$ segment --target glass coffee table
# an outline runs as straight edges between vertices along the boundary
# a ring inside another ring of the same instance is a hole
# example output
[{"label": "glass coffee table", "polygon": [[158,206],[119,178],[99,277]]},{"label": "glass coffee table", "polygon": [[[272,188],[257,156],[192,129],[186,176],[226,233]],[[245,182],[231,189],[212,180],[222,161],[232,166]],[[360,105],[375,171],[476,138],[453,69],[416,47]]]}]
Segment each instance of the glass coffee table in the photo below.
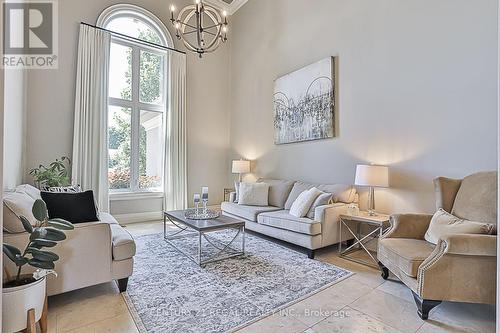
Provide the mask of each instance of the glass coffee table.
[{"label": "glass coffee table", "polygon": [[[186,210],[164,211],[163,225],[165,241],[176,250],[200,266],[204,266],[205,264],[243,255],[245,252],[245,222],[228,216],[220,216],[214,219],[202,220],[192,220],[185,217]],[[190,254],[186,250],[175,244],[175,240],[186,238],[191,237],[196,239],[197,246],[195,255]],[[209,234],[221,231],[235,231],[221,239],[220,237],[216,238]],[[211,253],[203,253],[203,243],[212,250]],[[169,231],[170,224],[173,224],[173,231]]]}]

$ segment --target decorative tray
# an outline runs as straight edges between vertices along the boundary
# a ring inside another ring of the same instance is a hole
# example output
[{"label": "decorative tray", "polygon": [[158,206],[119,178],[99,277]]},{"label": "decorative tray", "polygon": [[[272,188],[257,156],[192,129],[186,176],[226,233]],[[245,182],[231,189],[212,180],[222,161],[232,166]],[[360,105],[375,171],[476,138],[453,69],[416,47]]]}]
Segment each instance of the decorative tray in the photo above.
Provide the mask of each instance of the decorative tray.
[{"label": "decorative tray", "polygon": [[188,209],[185,213],[185,217],[188,219],[197,220],[201,220],[214,219],[219,217],[220,213],[216,211],[208,209],[207,208],[206,213],[203,213],[203,209],[199,209],[198,212],[194,209]]}]

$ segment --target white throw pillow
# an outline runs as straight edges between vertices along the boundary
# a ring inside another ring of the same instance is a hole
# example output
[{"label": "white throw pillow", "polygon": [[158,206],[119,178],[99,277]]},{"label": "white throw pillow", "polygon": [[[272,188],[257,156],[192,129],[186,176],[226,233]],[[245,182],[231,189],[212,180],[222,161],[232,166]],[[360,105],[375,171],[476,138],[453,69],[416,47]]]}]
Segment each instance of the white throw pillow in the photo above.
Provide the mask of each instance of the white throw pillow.
[{"label": "white throw pillow", "polygon": [[319,195],[324,193],[318,189],[314,187],[310,189],[303,191],[292,204],[290,210],[290,214],[296,217],[305,217],[308,212],[311,206]]},{"label": "white throw pillow", "polygon": [[23,216],[29,220],[32,225],[36,225],[37,221],[32,212],[32,207],[35,201],[32,197],[25,193],[15,192],[9,192],[5,194],[3,199],[4,207],[4,223],[3,225],[5,230],[10,233],[17,233],[24,232],[24,229],[19,217]]},{"label": "white throw pillow", "polygon": [[265,183],[248,183],[242,182],[239,184],[238,199],[238,205],[263,206],[268,206],[269,185]]},{"label": "white throw pillow", "polygon": [[239,191],[240,183],[239,181],[235,181],[234,184],[235,190],[235,194],[234,201],[232,202],[237,203],[238,201]]},{"label": "white throw pillow", "polygon": [[27,184],[21,184],[23,185],[19,185],[15,188],[15,192],[20,193],[24,193],[28,195],[32,198],[36,200],[37,199],[41,199],[40,190],[31,185]]},{"label": "white throw pillow", "polygon": [[435,245],[442,236],[450,234],[492,234],[494,231],[494,226],[491,224],[477,222],[461,219],[441,209],[440,209],[433,215],[428,229],[425,235],[425,240]]}]

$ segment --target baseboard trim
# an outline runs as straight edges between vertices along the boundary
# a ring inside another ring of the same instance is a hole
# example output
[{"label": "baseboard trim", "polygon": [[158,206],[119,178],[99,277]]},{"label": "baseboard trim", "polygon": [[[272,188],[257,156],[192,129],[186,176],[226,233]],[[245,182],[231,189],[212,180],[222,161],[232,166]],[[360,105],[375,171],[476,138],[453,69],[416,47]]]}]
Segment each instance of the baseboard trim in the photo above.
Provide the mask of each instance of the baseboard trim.
[{"label": "baseboard trim", "polygon": [[161,220],[163,218],[162,216],[162,212],[160,211],[158,212],[147,212],[139,213],[123,214],[113,215],[120,224],[128,224],[142,222]]}]

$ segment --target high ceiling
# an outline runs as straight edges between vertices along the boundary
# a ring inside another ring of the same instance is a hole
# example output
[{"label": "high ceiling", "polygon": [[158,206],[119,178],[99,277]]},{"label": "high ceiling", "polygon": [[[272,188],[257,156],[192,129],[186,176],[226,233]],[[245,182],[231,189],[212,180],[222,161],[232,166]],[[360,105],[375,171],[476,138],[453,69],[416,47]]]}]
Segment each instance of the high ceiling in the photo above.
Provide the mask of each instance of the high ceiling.
[{"label": "high ceiling", "polygon": [[248,0],[203,0],[207,3],[210,4],[215,7],[222,10],[227,10],[228,14],[231,15],[235,13],[239,8],[245,4]]}]

